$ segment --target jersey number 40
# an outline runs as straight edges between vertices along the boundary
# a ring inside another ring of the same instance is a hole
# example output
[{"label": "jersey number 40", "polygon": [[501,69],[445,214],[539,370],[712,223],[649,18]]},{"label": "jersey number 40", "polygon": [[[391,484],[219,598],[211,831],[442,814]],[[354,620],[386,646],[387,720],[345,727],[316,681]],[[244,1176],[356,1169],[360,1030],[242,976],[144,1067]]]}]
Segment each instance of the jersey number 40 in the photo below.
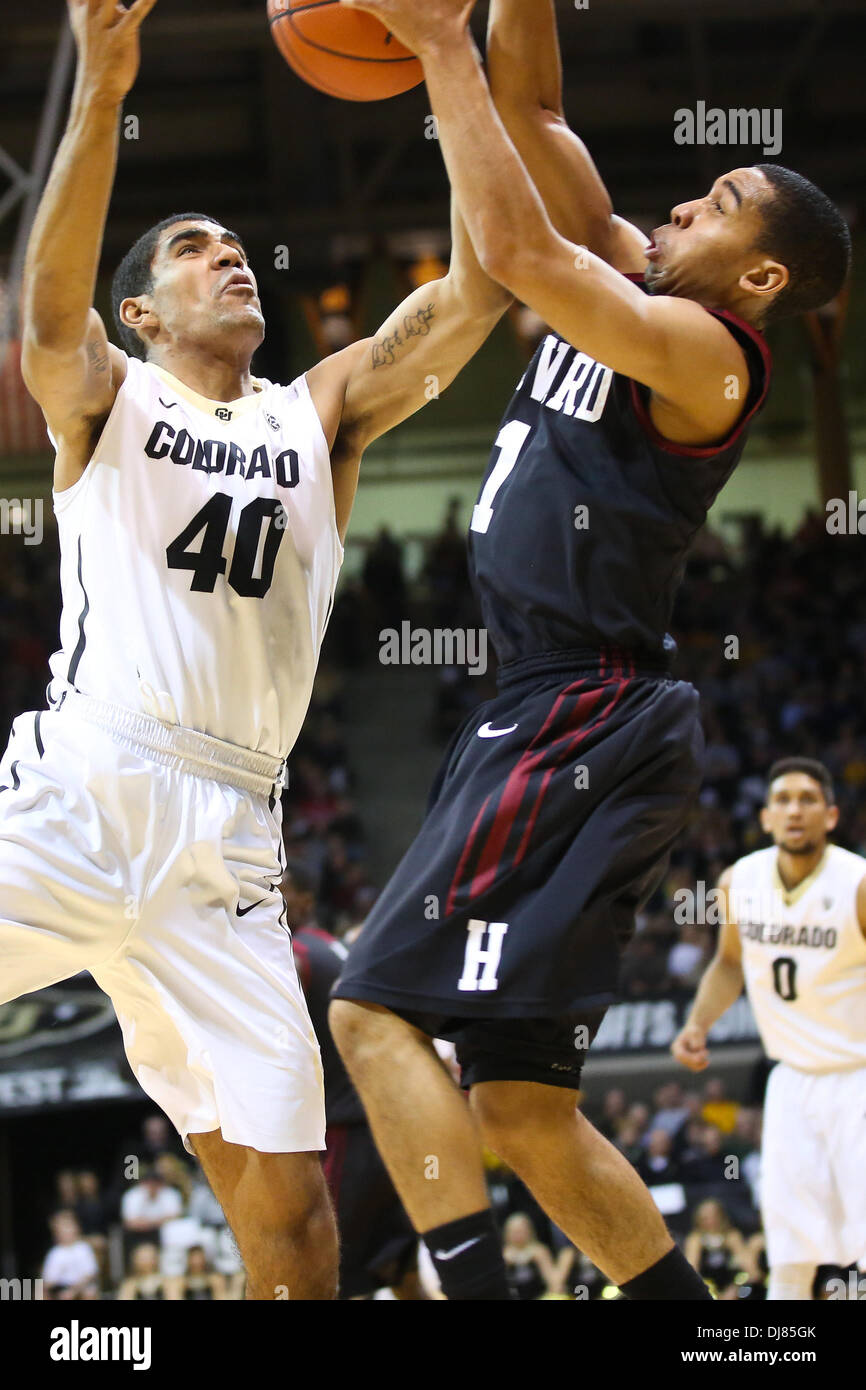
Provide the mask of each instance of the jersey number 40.
[{"label": "jersey number 40", "polygon": [[[256,497],[245,506],[240,515],[231,566],[227,578],[228,583],[240,597],[263,598],[272,584],[277,555],[289,519],[278,498]],[[215,493],[165,550],[169,568],[192,571],[191,591],[213,593],[218,577],[226,572],[228,562],[223,553],[232,507],[232,497],[224,493]],[[189,548],[203,531],[201,545],[197,551]]]}]

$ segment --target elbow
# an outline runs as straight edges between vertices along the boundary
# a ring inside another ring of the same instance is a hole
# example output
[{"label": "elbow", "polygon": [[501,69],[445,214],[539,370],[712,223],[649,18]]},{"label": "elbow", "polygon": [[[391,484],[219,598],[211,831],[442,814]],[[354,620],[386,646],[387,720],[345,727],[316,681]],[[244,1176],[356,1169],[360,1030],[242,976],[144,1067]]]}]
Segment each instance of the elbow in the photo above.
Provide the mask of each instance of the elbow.
[{"label": "elbow", "polygon": [[519,293],[516,287],[521,278],[521,257],[525,254],[514,242],[499,235],[485,240],[476,250],[481,267],[489,278],[497,283],[508,295],[513,297]]}]

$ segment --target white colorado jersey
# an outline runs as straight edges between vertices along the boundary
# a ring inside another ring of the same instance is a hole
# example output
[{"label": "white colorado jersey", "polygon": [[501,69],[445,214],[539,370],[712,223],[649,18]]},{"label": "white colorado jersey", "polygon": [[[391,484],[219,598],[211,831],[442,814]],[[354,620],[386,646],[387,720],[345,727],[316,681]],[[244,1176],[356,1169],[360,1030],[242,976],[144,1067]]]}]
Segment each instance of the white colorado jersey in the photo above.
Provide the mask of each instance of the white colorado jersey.
[{"label": "white colorado jersey", "polygon": [[129,357],[127,373],[88,467],[73,488],[53,494],[61,548],[61,648],[51,659],[50,706],[56,707],[67,687],[276,758],[287,756],[305,717],[343,553],[337,530],[328,445],[303,375],[288,387],[255,380],[256,393],[225,404],[206,399],[160,368]]},{"label": "white colorado jersey", "polygon": [[866,1066],[866,944],[859,925],[856,908],[857,887],[866,874],[866,859],[830,844],[811,875],[791,892],[786,891],[778,874],[776,847],[760,850],[734,863],[731,873],[730,901],[732,916],[739,926],[746,988],[767,1054],[804,1072],[821,1073]]}]

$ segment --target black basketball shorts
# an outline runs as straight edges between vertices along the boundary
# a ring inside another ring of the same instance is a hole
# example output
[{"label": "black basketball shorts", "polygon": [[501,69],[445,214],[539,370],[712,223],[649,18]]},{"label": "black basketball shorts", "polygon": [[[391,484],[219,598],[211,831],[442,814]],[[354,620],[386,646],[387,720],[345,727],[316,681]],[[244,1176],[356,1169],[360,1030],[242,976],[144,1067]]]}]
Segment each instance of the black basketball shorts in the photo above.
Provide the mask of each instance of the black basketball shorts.
[{"label": "black basketball shorts", "polygon": [[633,933],[635,914],[662,879],[671,848],[684,826],[700,786],[703,745],[697,692],[691,685],[629,664],[564,663],[559,654],[516,663],[500,672],[500,692],[464,722],[442,764],[421,830],[372,910],[332,995],[382,1004],[430,1034],[455,1039],[467,1084],[492,1079],[524,1079],[577,1088],[585,1049],[616,996],[621,951]]}]

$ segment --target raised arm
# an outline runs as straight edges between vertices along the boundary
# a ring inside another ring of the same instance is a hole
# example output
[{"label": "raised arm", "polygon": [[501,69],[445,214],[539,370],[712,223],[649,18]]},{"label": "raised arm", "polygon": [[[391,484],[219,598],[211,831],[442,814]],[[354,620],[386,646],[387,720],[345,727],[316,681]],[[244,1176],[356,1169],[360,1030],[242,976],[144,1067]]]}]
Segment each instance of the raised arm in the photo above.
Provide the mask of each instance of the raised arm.
[{"label": "raised arm", "polygon": [[136,78],[139,60],[139,26],[157,0],[137,0],[123,13],[114,0],[68,0],[68,11],[78,50],[76,77],[68,123],[37,211],[27,248],[22,285],[22,369],[27,386],[41,406],[59,447],[54,484],[61,491],[77,481],[90,455],[93,433],[109,412],[126,369],[125,355],[109,343],[101,318],[92,307],[107,211],[115,174],[121,102]]},{"label": "raised arm", "polygon": [[468,0],[429,0],[420,8],[411,0],[341,0],[347,6],[372,12],[421,58],[451,184],[482,268],[538,313],[557,334],[600,363],[647,386],[652,393],[649,409],[660,432],[680,443],[699,446],[726,437],[739,417],[742,403],[725,387],[732,380],[749,382],[746,356],[725,327],[692,300],[661,295],[649,296],[598,257],[561,236],[552,225],[540,197],[495,111],[467,22],[473,6]]},{"label": "raised arm", "polygon": [[388,317],[377,334],[323,360],[307,374],[309,388],[330,444],[338,529],[344,537],[357,487],[360,459],[370,443],[440,396],[480,348],[513,300],[511,294],[481,269],[462,218],[452,202],[452,254],[448,274],[417,289]]},{"label": "raised arm", "polygon": [[583,141],[568,127],[563,108],[562,67],[554,0],[491,0],[487,45],[487,68],[491,93],[501,119],[541,197],[554,228],[571,242],[583,245],[622,272],[643,270],[646,263],[642,252],[648,240],[640,230],[614,214],[610,196]]}]

